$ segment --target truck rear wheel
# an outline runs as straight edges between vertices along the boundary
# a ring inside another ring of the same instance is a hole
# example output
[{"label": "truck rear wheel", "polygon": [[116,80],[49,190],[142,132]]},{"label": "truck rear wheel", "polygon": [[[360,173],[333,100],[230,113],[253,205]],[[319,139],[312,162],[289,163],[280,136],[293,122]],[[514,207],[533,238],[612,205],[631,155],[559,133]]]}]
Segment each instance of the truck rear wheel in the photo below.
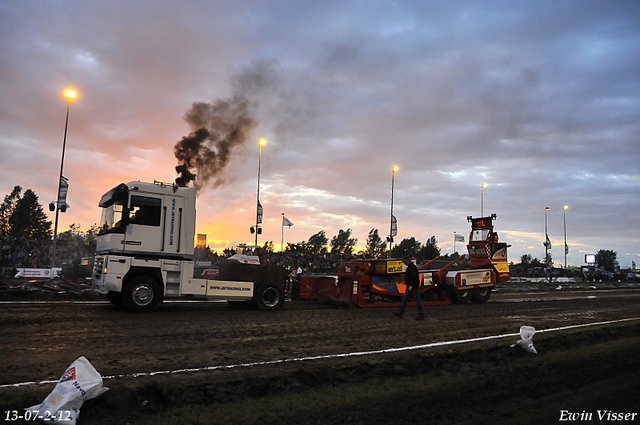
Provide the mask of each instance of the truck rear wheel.
[{"label": "truck rear wheel", "polygon": [[126,283],[122,294],[125,307],[132,312],[145,312],[153,310],[158,304],[160,297],[160,291],[159,286],[153,278],[143,275],[133,277],[133,278]]},{"label": "truck rear wheel", "polygon": [[491,288],[489,287],[486,287],[482,288],[475,288],[473,291],[472,298],[473,302],[478,303],[483,303],[487,301],[490,297],[491,293]]},{"label": "truck rear wheel", "polygon": [[280,310],[284,304],[285,298],[284,288],[279,283],[272,281],[265,281],[257,284],[257,289],[254,294],[253,301],[256,307],[257,308],[262,311],[269,310]]}]

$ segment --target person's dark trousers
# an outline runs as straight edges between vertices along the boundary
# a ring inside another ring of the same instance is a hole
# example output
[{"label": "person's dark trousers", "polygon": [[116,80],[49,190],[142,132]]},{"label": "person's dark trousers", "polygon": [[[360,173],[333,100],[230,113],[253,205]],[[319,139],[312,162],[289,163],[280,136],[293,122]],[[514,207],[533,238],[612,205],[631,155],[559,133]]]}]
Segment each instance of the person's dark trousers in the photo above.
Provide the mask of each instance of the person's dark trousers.
[{"label": "person's dark trousers", "polygon": [[421,316],[425,316],[425,309],[420,297],[420,292],[419,288],[414,287],[411,291],[408,290],[404,293],[401,306],[399,312],[398,310],[398,315],[401,316],[403,315],[410,296],[417,302],[420,317]]}]

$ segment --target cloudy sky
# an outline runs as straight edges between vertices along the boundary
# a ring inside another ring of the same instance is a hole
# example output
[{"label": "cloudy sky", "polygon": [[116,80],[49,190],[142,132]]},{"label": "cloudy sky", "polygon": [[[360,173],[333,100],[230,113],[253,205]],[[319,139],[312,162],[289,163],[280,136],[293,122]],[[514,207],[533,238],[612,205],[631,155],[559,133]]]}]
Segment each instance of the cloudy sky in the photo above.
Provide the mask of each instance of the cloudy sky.
[{"label": "cloudy sky", "polygon": [[553,260],[564,264],[563,206],[567,205],[568,265],[583,265],[585,254],[608,248],[617,252],[621,267],[640,262],[640,2],[603,0],[513,2],[503,1],[257,1],[3,0],[0,4],[0,196],[7,195],[16,184],[35,191],[45,206],[56,197],[67,102],[64,90],[74,88],[79,95],[71,102],[64,173],[70,182],[68,211],[61,215],[60,230],[74,223],[86,228],[100,219],[99,196],[117,184],[136,180],[172,182],[176,178],[174,146],[195,128],[185,117],[196,101],[214,105],[244,101],[253,123],[245,141],[235,146],[222,172],[199,191],[197,232],[206,233],[212,249],[253,241],[249,228],[254,222],[260,137],[269,141],[262,151],[260,196],[264,211],[264,233],[258,242],[272,241],[280,249],[282,212],[295,224],[284,232],[285,242],[301,242],[322,229],[329,238],[349,227],[362,245],[373,227],[384,237],[389,233],[392,165],[401,167],[395,174],[394,209],[399,231],[396,241],[413,236],[423,243],[434,234],[444,254],[452,251],[453,231],[468,236],[467,215],[480,216],[483,193],[485,215],[497,213],[496,229],[510,247],[509,258],[517,262],[524,253],[543,260],[546,206]]}]

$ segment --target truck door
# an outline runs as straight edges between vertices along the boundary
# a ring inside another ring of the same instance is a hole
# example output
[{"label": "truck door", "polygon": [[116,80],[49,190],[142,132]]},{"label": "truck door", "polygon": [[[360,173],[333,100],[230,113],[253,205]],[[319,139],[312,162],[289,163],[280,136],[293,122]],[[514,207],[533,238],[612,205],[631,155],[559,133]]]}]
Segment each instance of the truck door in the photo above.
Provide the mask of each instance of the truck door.
[{"label": "truck door", "polygon": [[162,239],[162,198],[156,195],[146,194],[141,193],[139,194],[131,195],[128,212],[129,216],[124,239],[124,251],[127,253],[156,253],[160,251]]}]

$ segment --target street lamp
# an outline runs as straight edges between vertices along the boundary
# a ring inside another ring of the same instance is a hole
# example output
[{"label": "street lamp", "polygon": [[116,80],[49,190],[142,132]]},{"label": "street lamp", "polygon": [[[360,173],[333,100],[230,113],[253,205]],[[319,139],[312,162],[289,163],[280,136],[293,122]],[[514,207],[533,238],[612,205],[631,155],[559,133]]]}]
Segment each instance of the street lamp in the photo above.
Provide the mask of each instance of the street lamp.
[{"label": "street lamp", "polygon": [[486,183],[482,183],[481,186],[481,217],[484,217],[483,212],[483,192],[484,188],[486,185]]},{"label": "street lamp", "polygon": [[257,201],[256,220],[256,224],[254,229],[252,229],[252,232],[255,231],[255,244],[256,248],[258,244],[258,234],[261,233],[261,229],[259,226],[262,222],[262,207],[260,203],[259,197],[260,187],[260,179],[261,157],[262,147],[267,144],[267,140],[263,138],[258,140],[259,148],[259,160],[257,180]]},{"label": "street lamp", "polygon": [[566,217],[566,211],[568,207],[569,206],[565,205],[563,210],[564,226],[564,239],[565,251],[564,260],[565,266],[564,264],[565,271],[567,268],[567,257],[568,251],[567,238]]},{"label": "street lamp", "polygon": [[550,248],[551,243],[548,237],[547,224],[547,213],[550,209],[551,208],[547,207],[545,209],[545,235],[546,239],[544,244],[545,246],[545,268],[549,267],[548,266],[548,252]]},{"label": "street lamp", "polygon": [[[60,205],[60,195],[62,183],[62,179],[64,160],[68,122],[70,107],[70,102],[76,95],[76,91],[68,89],[65,94],[68,100],[68,104],[66,116],[63,144],[62,150],[60,171],[58,183],[57,195],[55,205],[56,214],[55,217],[54,234],[52,250],[52,266],[58,265],[57,252],[57,234]],[[67,209],[65,204],[64,211]]]},{"label": "street lamp", "polygon": [[390,225],[390,231],[388,239],[389,245],[389,252],[388,256],[390,256],[393,242],[393,237],[397,235],[397,222],[393,214],[394,190],[395,172],[399,170],[399,166],[392,166],[392,177],[391,198],[391,202]]}]

